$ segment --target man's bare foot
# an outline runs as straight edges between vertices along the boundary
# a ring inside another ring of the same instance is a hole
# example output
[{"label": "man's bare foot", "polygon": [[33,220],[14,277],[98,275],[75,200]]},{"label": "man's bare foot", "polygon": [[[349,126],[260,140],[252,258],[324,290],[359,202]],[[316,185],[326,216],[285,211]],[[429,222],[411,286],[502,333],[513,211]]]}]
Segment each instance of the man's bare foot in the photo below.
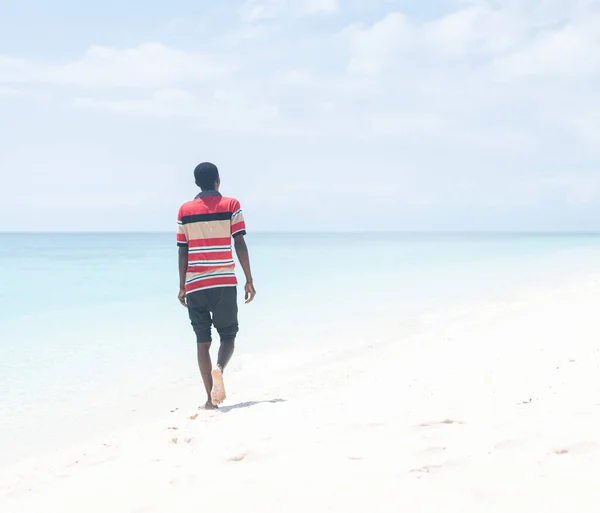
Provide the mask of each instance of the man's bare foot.
[{"label": "man's bare foot", "polygon": [[217,410],[218,408],[218,406],[213,404],[211,401],[212,400],[207,400],[207,401],[203,407],[204,410]]},{"label": "man's bare foot", "polygon": [[213,385],[211,393],[211,400],[213,405],[217,406],[225,400],[226,396],[223,378],[222,370],[218,367],[212,370]]}]

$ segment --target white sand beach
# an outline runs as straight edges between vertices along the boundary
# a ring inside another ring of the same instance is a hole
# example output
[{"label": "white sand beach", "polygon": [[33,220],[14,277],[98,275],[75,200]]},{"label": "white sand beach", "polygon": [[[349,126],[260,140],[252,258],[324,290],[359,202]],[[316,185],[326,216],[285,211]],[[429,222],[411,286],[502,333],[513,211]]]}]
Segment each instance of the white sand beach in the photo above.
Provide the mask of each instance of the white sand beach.
[{"label": "white sand beach", "polygon": [[162,406],[155,419],[70,450],[40,455],[4,469],[0,476],[0,512],[5,513],[135,513],[340,512],[397,511],[433,513],[583,513],[599,511],[600,492],[600,279],[591,277],[583,282],[451,315],[425,319],[418,335],[383,346],[375,345],[335,363],[329,362],[307,374],[291,374],[277,368],[276,362],[266,361],[260,380],[246,383],[233,373],[226,375],[229,397],[221,412],[197,411],[201,398],[201,382],[187,383],[172,395],[172,410]]}]

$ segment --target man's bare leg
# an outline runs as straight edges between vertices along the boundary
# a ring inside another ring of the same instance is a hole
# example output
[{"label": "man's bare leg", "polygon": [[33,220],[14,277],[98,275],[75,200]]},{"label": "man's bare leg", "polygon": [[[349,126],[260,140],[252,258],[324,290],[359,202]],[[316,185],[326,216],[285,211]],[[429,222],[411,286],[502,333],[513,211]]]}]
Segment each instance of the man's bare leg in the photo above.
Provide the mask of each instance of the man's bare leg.
[{"label": "man's bare leg", "polygon": [[223,371],[231,359],[234,352],[235,346],[235,342],[225,342],[221,341],[220,348],[219,347],[217,366]]},{"label": "man's bare leg", "polygon": [[212,370],[212,380],[213,384],[211,392],[211,398],[212,404],[216,406],[222,403],[226,399],[226,395],[223,378],[223,372],[230,360],[234,352],[235,346],[233,341],[221,341],[218,356],[217,367]]},{"label": "man's bare leg", "polygon": [[212,368],[212,363],[210,355],[210,350],[211,342],[197,343],[198,353],[198,364],[207,395],[207,400],[205,406],[206,409],[215,409],[216,405],[211,401],[211,392],[213,388],[213,380],[211,372]]}]

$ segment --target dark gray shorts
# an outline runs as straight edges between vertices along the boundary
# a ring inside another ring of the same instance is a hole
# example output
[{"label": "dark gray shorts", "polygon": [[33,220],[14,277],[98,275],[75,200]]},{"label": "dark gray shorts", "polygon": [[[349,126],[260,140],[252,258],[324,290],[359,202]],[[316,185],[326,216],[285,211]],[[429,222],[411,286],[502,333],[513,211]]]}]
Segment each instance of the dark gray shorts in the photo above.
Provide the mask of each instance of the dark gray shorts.
[{"label": "dark gray shorts", "polygon": [[220,287],[193,292],[187,296],[188,311],[192,326],[196,334],[198,343],[212,342],[211,326],[215,327],[220,336],[221,343],[234,343],[238,329],[237,287]]}]

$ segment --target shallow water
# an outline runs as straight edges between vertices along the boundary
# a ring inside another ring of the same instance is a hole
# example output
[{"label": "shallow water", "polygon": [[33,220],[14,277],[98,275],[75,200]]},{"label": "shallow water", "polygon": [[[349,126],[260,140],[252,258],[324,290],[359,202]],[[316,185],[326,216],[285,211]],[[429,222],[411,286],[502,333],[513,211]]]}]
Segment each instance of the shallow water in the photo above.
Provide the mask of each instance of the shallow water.
[{"label": "shallow water", "polygon": [[[184,379],[196,378],[195,345],[185,310],[177,303],[178,284],[176,251],[173,234],[0,234],[0,430],[0,452],[22,456],[39,446],[52,447],[67,424],[70,438],[117,426],[124,412],[141,399]],[[279,354],[281,365],[292,365],[303,356],[328,349],[330,359],[364,341],[375,343],[383,337],[400,341],[408,328],[414,325],[421,314],[483,300],[492,300],[519,289],[546,285],[600,270],[600,237],[586,236],[339,234],[249,234],[248,241],[258,294],[254,304],[240,307],[241,330],[237,346],[237,364],[269,354]]]}]

